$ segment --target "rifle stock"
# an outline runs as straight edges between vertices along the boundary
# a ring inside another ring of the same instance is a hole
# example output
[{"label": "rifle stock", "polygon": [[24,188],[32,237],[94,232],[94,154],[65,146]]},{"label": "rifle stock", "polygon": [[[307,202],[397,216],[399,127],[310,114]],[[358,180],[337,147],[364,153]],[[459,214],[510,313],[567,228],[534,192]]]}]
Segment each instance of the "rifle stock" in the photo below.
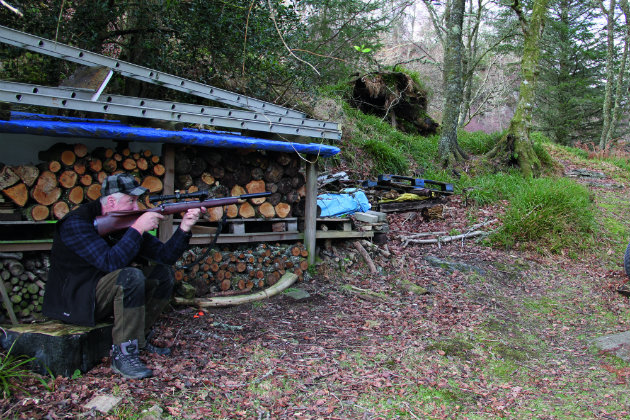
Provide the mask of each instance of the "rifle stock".
[{"label": "rifle stock", "polygon": [[102,236],[112,232],[129,228],[135,221],[139,217],[146,212],[156,212],[165,215],[180,213],[195,208],[206,207],[204,208],[223,206],[237,203],[242,200],[253,198],[264,197],[271,195],[270,191],[263,193],[259,193],[245,194],[238,196],[210,199],[202,201],[196,200],[162,204],[153,208],[142,210],[121,211],[111,212],[101,216],[97,216],[94,221],[94,225],[99,235]]}]

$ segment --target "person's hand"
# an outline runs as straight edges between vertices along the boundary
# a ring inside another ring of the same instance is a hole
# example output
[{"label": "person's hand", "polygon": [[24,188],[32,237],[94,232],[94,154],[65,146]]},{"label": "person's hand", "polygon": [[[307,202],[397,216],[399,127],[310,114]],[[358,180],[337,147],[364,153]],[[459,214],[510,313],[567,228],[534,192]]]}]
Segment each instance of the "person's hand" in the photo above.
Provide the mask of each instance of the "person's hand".
[{"label": "person's hand", "polygon": [[180,228],[185,232],[189,232],[199,219],[202,213],[207,211],[203,206],[202,208],[189,209],[184,215],[181,223],[180,224]]},{"label": "person's hand", "polygon": [[164,219],[164,216],[162,214],[155,212],[145,212],[130,226],[138,231],[141,235],[146,232],[157,228],[159,224],[160,220]]}]

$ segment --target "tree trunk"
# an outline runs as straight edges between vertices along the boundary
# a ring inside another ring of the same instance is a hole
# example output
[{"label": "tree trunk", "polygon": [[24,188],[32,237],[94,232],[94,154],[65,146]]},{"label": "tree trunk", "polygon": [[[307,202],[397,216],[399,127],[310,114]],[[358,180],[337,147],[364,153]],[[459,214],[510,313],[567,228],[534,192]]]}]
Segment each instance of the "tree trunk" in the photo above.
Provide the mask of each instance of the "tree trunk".
[{"label": "tree trunk", "polygon": [[462,35],[465,4],[465,0],[454,0],[451,4],[447,29],[446,47],[444,57],[444,71],[443,75],[445,91],[446,93],[442,126],[442,132],[440,136],[438,148],[441,162],[443,167],[451,167],[457,162],[467,159],[468,157],[458,144],[457,139],[457,128],[463,95],[462,76]]},{"label": "tree trunk", "polygon": [[489,159],[496,159],[503,165],[517,164],[524,176],[535,176],[540,172],[541,164],[535,152],[529,135],[531,124],[535,87],[540,51],[539,42],[542,35],[549,0],[534,0],[533,11],[528,23],[518,2],[511,6],[520,18],[524,34],[524,48],[521,63],[521,80],[518,103],[507,133],[488,154]]},{"label": "tree trunk", "polygon": [[608,10],[604,6],[603,2],[600,3],[602,10],[607,16],[607,65],[606,78],[605,95],[603,107],[603,124],[599,147],[602,150],[606,149],[610,136],[613,102],[613,92],[615,80],[614,69],[614,15],[616,4],[616,0],[610,0]]}]

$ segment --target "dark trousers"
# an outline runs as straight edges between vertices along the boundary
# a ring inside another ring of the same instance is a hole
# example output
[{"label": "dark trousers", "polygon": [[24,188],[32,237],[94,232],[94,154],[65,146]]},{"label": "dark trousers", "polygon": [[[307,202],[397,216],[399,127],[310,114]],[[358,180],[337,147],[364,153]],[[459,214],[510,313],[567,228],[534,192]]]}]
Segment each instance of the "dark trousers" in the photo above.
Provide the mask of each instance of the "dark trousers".
[{"label": "dark trousers", "polygon": [[97,322],[113,316],[114,320],[113,333],[113,344],[117,345],[130,340],[137,339],[141,348],[146,347],[146,337],[151,327],[169,302],[172,295],[174,280],[174,272],[171,266],[163,265],[155,265],[143,270],[137,268],[129,267],[117,270],[102,277],[97,284],[96,291],[96,299],[95,318]]}]

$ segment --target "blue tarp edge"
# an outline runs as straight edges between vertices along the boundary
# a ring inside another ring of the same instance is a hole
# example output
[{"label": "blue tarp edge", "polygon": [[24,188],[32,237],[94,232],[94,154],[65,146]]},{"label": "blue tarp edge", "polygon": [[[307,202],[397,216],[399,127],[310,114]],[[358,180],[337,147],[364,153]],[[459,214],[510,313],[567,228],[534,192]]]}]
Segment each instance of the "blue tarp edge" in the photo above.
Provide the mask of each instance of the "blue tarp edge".
[{"label": "blue tarp edge", "polygon": [[57,121],[19,120],[0,121],[0,132],[21,134],[44,135],[58,137],[73,137],[94,138],[129,141],[138,141],[183,144],[187,145],[220,148],[233,148],[263,150],[283,152],[296,152],[324,157],[334,156],[341,151],[338,147],[312,143],[307,144],[292,142],[286,142],[217,133],[186,131],[179,131],[163,130],[145,127],[132,127],[121,124]]}]

